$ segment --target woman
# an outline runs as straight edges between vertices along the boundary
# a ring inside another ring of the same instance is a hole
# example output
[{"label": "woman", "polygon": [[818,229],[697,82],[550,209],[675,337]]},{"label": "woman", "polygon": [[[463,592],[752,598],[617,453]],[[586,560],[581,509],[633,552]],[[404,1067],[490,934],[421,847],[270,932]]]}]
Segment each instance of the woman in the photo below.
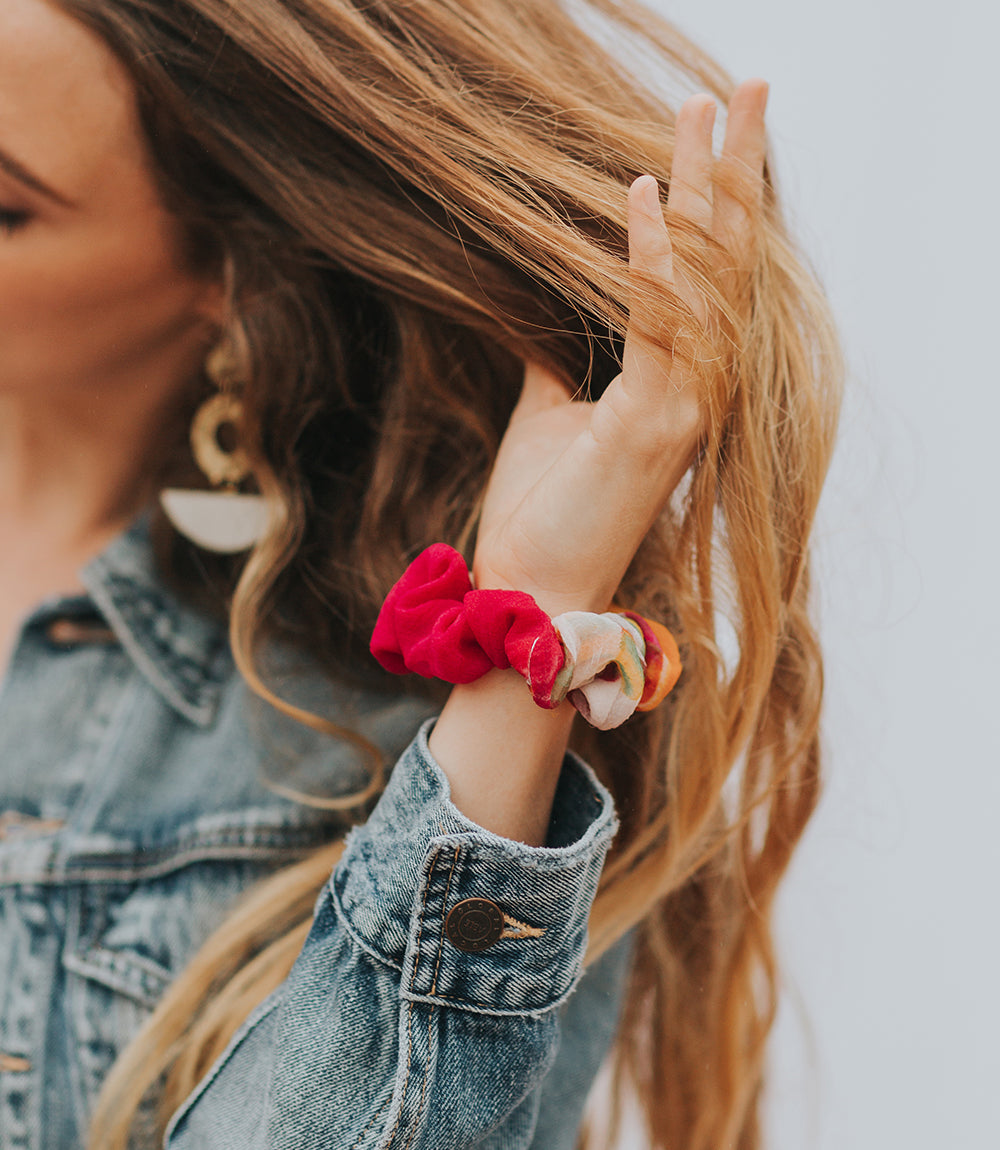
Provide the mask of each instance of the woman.
[{"label": "woman", "polygon": [[[765,162],[763,82],[736,87],[674,30],[627,0],[488,2],[481,0],[6,0],[0,15],[0,442],[3,855],[3,1145],[76,1146],[155,1146],[355,1147],[574,1146],[588,1086],[616,1030],[620,1089],[635,1084],[657,1147],[755,1147],[763,1045],[773,1013],[772,894],[816,799],[821,663],[808,609],[807,538],[829,456],[837,398],[837,352],[822,299],[786,241]],[[546,617],[620,604],[671,626],[685,667],[666,703],[598,735],[563,704],[539,708],[515,670],[498,668],[452,688],[383,674],[366,649],[382,602],[414,555],[443,540],[470,558],[477,588],[528,592]],[[188,442],[192,422],[198,464],[251,525],[246,538],[216,539],[236,513],[190,518],[203,477]],[[695,94],[674,115],[655,88],[666,66]],[[721,155],[711,149],[717,99],[729,110]]]}]

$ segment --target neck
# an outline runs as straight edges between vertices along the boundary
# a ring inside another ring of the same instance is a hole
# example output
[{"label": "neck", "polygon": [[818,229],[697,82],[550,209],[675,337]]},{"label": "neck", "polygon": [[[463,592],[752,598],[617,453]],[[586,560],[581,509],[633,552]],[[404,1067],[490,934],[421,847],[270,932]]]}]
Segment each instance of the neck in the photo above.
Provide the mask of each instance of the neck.
[{"label": "neck", "polygon": [[153,496],[158,465],[164,456],[164,435],[174,433],[176,400],[172,393],[163,389],[132,388],[109,397],[73,391],[42,398],[21,393],[0,393],[0,538],[34,549],[47,543],[52,550],[83,554],[95,549],[121,529]]}]

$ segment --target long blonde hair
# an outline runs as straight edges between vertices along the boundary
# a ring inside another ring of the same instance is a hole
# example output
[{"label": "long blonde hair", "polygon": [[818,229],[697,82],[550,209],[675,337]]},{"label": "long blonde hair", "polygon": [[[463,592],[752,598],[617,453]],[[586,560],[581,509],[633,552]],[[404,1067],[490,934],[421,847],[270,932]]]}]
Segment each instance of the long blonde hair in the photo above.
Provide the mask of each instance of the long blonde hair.
[{"label": "long blonde hair", "polygon": [[[407,0],[59,0],[112,46],[133,77],[164,197],[187,226],[192,262],[232,267],[239,320],[254,367],[244,395],[259,484],[282,514],[246,564],[226,570],[233,648],[245,678],[267,696],[255,659],[262,639],[273,635],[306,647],[337,676],[360,664],[380,600],[411,557],[430,541],[449,540],[471,555],[479,496],[517,394],[522,362],[532,358],[596,396],[618,370],[630,295],[654,289],[628,280],[624,190],[638,174],[670,175],[673,115],[659,78],[729,99],[731,80],[670,24],[631,0]],[[723,320],[710,345],[691,338],[691,316],[677,297],[658,293],[659,338],[703,374],[709,430],[689,477],[632,563],[619,598],[673,627],[686,670],[668,705],[607,734],[580,733],[581,748],[613,791],[623,824],[591,915],[589,961],[635,926],[636,946],[627,1003],[615,1052],[619,1098],[629,1082],[638,1093],[653,1144],[664,1150],[755,1150],[764,1044],[774,1015],[776,975],[770,923],[774,892],[818,797],[822,660],[810,616],[808,538],[832,447],[841,373],[837,344],[823,296],[786,235],[768,171],[755,265],[735,299],[674,220],[680,249]],[[314,898],[339,853],[338,843],[263,882],[184,970],[108,1078],[93,1121],[93,1146],[123,1148],[145,1095],[158,1095],[161,1117],[176,1109],[252,1007],[286,976],[307,930]],[[183,543],[167,538],[173,575],[196,593]],[[338,732],[327,717],[299,717]],[[381,765],[364,796],[379,792]]]}]

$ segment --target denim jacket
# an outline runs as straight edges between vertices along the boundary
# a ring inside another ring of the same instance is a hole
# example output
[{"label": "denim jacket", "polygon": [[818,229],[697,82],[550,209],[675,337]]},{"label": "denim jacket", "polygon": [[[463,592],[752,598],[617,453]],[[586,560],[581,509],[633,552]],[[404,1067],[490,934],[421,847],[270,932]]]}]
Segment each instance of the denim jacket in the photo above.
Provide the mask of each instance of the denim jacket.
[{"label": "denim jacket", "polygon": [[[101,1082],[172,980],[252,883],[344,832],[338,816],[286,799],[267,782],[343,793],[358,788],[364,768],[350,748],[286,720],[251,695],[234,669],[223,626],[177,600],[154,571],[147,533],[142,522],[120,537],[82,573],[88,595],[45,602],[25,620],[0,692],[0,1150],[70,1150],[81,1147]],[[450,804],[447,780],[427,749],[427,704],[346,687],[288,667],[299,701],[372,738],[396,765],[370,819],[350,832],[342,859],[317,900],[313,928],[289,977],[251,1016],[171,1123],[164,1144],[171,1150],[458,1150],[465,1147],[552,1150],[574,1147],[584,1100],[616,1027],[630,953],[626,940],[581,974],[588,914],[616,821],[610,796],[586,765],[568,754],[560,778],[546,847],[531,847],[489,833]]]}]

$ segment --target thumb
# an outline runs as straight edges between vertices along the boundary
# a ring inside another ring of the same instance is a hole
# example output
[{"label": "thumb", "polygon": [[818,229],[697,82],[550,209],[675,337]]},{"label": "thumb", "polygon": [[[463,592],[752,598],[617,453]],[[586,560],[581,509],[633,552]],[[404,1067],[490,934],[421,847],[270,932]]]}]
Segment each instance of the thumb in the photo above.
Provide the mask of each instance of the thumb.
[{"label": "thumb", "polygon": [[570,388],[560,377],[539,363],[528,360],[525,364],[525,370],[521,394],[512,414],[511,422],[532,416],[549,409],[569,402],[573,397]]}]

